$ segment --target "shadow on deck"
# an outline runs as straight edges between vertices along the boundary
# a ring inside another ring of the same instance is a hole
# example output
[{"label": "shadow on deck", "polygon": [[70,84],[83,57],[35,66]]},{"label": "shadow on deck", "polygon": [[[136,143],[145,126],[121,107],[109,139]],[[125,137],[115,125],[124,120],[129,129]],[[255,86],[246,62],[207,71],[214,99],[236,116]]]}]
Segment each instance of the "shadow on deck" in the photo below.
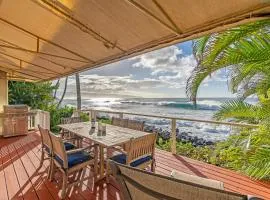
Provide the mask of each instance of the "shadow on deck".
[{"label": "shadow on deck", "polygon": [[[53,182],[47,181],[47,172],[48,164],[47,160],[42,168],[38,169],[40,156],[40,138],[38,133],[32,132],[25,136],[4,139],[0,139],[0,200],[15,199],[33,200],[36,199],[44,199],[48,200],[53,199],[59,199],[58,194],[61,187],[61,174],[57,172]],[[236,172],[211,165],[181,156],[170,154],[172,153],[156,149],[156,155],[157,165],[156,172],[165,175],[169,175],[173,169],[202,177],[218,180],[224,182],[225,190],[246,194],[254,195],[266,199],[270,199],[270,183],[252,180],[247,177]],[[88,199],[111,200],[116,200],[120,199],[119,190],[117,184],[112,180],[108,186],[105,182],[101,182],[98,184],[93,185],[93,175],[91,169],[87,168],[84,172],[84,176],[90,176],[89,180],[75,187],[71,188],[68,192],[69,196],[65,199]],[[75,173],[71,179],[77,178]]]}]

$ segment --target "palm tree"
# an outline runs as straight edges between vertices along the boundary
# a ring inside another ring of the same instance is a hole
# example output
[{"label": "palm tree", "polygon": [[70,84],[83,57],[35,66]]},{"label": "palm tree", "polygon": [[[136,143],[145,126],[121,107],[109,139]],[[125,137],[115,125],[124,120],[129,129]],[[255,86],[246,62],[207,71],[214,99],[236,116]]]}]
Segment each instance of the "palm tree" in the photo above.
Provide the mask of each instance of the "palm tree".
[{"label": "palm tree", "polygon": [[80,82],[80,78],[79,73],[77,73],[75,74],[76,82],[76,87],[77,101],[77,110],[80,110],[81,108],[81,97]]},{"label": "palm tree", "polygon": [[60,106],[64,98],[66,93],[68,80],[68,75],[65,79],[65,83],[63,92],[61,97],[57,105],[57,108]]},{"label": "palm tree", "polygon": [[188,97],[196,103],[196,100],[198,89],[204,79],[213,73],[223,68],[230,68],[230,85],[233,93],[238,93],[240,97],[244,98],[258,92],[266,94],[270,83],[270,59],[270,20],[260,21],[230,29],[224,32],[211,35],[198,39],[193,42],[193,52],[198,64],[196,68],[193,71],[187,82],[186,91]]},{"label": "palm tree", "polygon": [[55,87],[54,94],[53,93],[53,98],[56,99],[57,91],[59,87],[60,83],[60,79],[58,79],[54,87]]},{"label": "palm tree", "polygon": [[[224,68],[228,68],[230,72],[229,77],[230,88],[232,92],[238,94],[239,100],[234,100],[224,103],[221,108],[213,117],[218,120],[233,119],[236,121],[247,121],[245,122],[260,124],[259,130],[250,133],[244,140],[248,140],[251,144],[248,154],[248,163],[243,170],[253,177],[258,178],[268,178],[270,175],[270,141],[265,138],[269,138],[270,100],[268,96],[270,85],[270,20],[263,20],[233,28],[221,33],[218,33],[203,37],[193,42],[193,53],[198,62],[197,66],[193,71],[187,82],[186,91],[188,97],[196,104],[197,93],[200,85],[208,76],[217,71]],[[260,100],[257,105],[250,105],[242,100],[253,94],[257,94]]]}]

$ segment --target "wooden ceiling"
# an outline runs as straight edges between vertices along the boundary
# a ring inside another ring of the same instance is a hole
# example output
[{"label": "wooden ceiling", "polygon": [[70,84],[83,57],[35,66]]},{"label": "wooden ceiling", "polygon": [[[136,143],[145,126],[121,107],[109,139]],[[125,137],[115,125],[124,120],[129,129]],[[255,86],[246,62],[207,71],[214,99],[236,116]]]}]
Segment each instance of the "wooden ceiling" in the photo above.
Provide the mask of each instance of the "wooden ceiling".
[{"label": "wooden ceiling", "polygon": [[85,70],[98,67],[130,57],[184,41],[199,37],[203,35],[224,30],[233,26],[257,20],[270,18],[270,1],[266,0],[199,0],[195,1],[187,0],[22,0],[0,0],[0,70],[8,73],[8,79],[26,81],[42,81],[51,80]]}]

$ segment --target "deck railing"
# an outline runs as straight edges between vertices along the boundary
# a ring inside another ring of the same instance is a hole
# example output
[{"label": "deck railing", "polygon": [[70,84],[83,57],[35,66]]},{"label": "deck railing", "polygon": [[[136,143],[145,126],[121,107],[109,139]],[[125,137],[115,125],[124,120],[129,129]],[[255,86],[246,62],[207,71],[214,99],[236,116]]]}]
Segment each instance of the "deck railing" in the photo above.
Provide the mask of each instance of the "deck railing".
[{"label": "deck railing", "polygon": [[34,114],[36,115],[30,115],[28,118],[28,130],[31,130],[38,129],[38,125],[39,125],[44,128],[49,129],[50,129],[50,113],[46,111],[40,110],[36,109],[38,110],[31,110],[36,113]]},{"label": "deck railing", "polygon": [[238,127],[247,128],[251,129],[258,128],[258,125],[242,123],[225,122],[209,120],[194,119],[190,118],[179,117],[160,115],[146,114],[117,111],[98,109],[84,109],[76,112],[80,112],[89,113],[89,117],[91,121],[91,119],[95,119],[96,121],[97,115],[98,113],[102,113],[115,114],[119,116],[119,118],[123,118],[125,114],[126,115],[137,116],[153,118],[157,118],[166,119],[171,121],[171,142],[172,140],[171,147],[171,152],[176,155],[176,148],[177,140],[176,136],[177,123],[175,123],[179,120],[183,121],[198,122],[213,124],[220,125],[227,125],[233,127]]}]

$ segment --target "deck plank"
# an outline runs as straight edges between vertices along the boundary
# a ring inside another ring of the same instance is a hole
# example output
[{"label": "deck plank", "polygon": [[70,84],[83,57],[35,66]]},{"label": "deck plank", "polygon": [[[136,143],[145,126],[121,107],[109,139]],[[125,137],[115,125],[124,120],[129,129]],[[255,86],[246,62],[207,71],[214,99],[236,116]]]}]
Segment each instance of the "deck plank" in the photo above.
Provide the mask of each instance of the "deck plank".
[{"label": "deck plank", "polygon": [[30,199],[33,200],[38,200],[38,198],[35,190],[32,185],[32,184],[29,180],[29,176],[28,176],[26,171],[22,164],[19,156],[14,146],[12,144],[8,146],[9,155],[14,155],[11,159],[13,163],[14,169],[17,176],[18,182],[20,187],[20,191],[22,192],[24,200]]},{"label": "deck plank", "polygon": [[33,156],[31,155],[31,151],[27,148],[29,148],[29,144],[25,145],[23,142],[20,144],[16,146],[18,147],[16,147],[18,151],[20,150],[25,152],[25,153],[21,158],[23,164],[26,170],[28,175],[30,178],[29,179],[32,183],[33,187],[34,187],[39,199],[44,200],[49,199],[47,200],[52,200],[54,199],[48,189],[45,185],[42,177],[43,173],[39,173],[37,170],[37,166],[35,166],[33,162],[34,160]]},{"label": "deck plank", "polygon": [[6,182],[6,180],[5,175],[2,162],[2,158],[1,147],[0,149],[0,195],[1,193],[0,198],[0,200],[6,200],[10,199],[8,197]]},{"label": "deck plank", "polygon": [[8,145],[5,146],[1,148],[2,163],[3,169],[5,174],[7,191],[8,195],[8,199],[14,199],[19,200],[23,199],[23,195],[20,190],[20,187],[18,181],[17,176],[14,169],[12,161],[10,158],[15,155],[9,155],[8,149]]}]

